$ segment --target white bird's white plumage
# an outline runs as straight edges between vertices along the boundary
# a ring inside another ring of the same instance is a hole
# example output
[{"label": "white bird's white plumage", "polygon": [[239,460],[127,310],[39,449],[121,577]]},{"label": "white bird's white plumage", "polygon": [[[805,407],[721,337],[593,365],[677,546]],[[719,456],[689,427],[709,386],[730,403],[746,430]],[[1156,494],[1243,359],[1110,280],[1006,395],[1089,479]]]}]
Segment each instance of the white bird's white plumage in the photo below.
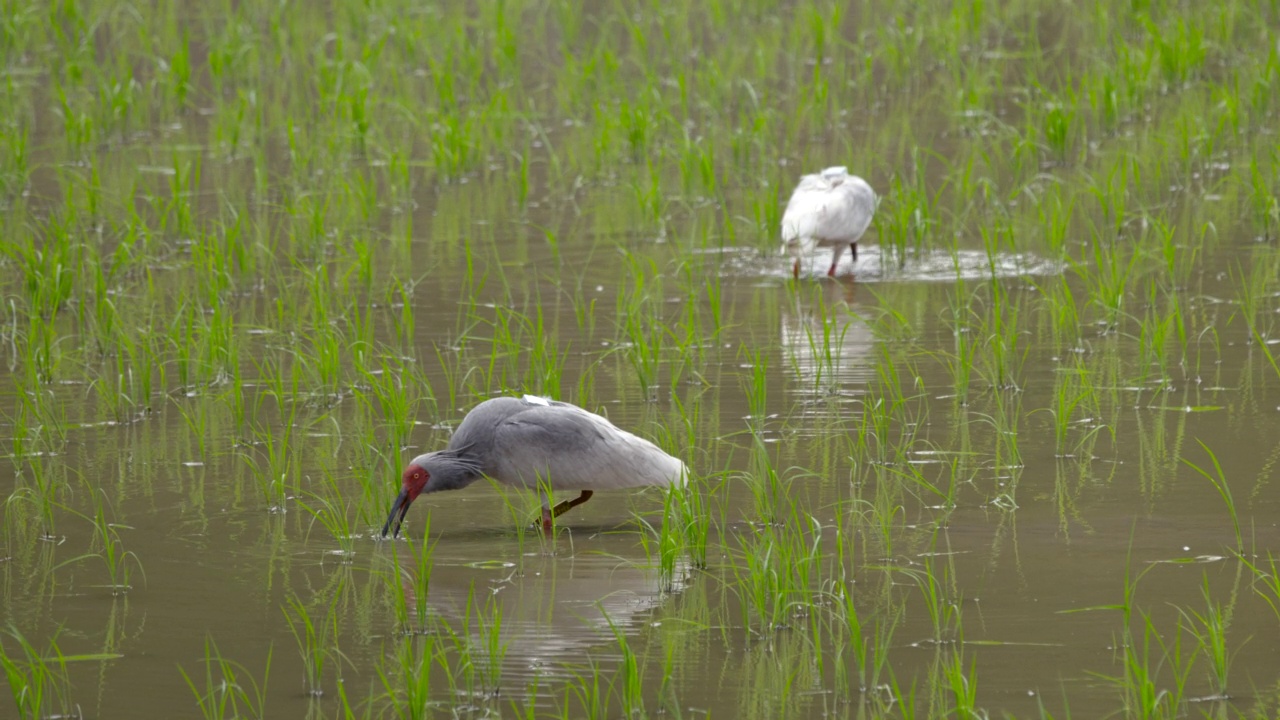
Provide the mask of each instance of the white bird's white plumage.
[{"label": "white bird's white plumage", "polygon": [[796,259],[795,273],[798,274],[800,259],[810,254],[819,246],[832,247],[834,252],[829,275],[833,275],[837,264],[846,246],[853,246],[856,261],[856,243],[868,228],[875,212],[876,196],[869,184],[860,177],[849,175],[843,165],[826,168],[820,173],[802,176],[786,207],[781,224],[782,250]]}]

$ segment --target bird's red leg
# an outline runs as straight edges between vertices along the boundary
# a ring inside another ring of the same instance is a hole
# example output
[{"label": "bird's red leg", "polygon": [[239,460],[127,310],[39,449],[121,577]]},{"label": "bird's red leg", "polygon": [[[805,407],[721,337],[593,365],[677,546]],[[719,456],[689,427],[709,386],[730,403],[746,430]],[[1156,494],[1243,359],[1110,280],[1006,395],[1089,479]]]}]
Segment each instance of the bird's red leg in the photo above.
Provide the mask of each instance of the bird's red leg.
[{"label": "bird's red leg", "polygon": [[793,278],[798,279],[800,268],[800,259],[797,257],[793,265]]},{"label": "bird's red leg", "polygon": [[587,490],[583,490],[579,496],[572,500],[562,502],[556,505],[552,512],[552,517],[558,517],[572,508],[582,504],[589,500],[593,496],[593,491]]},{"label": "bird's red leg", "polygon": [[549,536],[553,531],[553,515],[551,510],[545,502],[542,507],[542,515],[541,522],[543,531]]},{"label": "bird's red leg", "polygon": [[836,273],[837,262],[833,260],[833,262],[829,269],[828,274],[827,272],[828,277],[834,277]]}]

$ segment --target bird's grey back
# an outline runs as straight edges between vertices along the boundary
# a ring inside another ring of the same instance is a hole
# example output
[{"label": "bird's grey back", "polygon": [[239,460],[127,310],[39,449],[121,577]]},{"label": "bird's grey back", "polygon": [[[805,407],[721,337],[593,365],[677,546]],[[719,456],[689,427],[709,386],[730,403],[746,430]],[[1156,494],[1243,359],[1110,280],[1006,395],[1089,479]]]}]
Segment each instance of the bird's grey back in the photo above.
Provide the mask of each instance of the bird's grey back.
[{"label": "bird's grey back", "polygon": [[557,489],[599,489],[662,485],[683,481],[686,470],[683,463],[649,442],[616,427],[603,418],[570,404],[534,398],[523,399],[504,397],[489,400],[474,408],[454,434],[449,446],[468,453],[478,460],[485,474],[507,484],[533,486],[544,480]]}]

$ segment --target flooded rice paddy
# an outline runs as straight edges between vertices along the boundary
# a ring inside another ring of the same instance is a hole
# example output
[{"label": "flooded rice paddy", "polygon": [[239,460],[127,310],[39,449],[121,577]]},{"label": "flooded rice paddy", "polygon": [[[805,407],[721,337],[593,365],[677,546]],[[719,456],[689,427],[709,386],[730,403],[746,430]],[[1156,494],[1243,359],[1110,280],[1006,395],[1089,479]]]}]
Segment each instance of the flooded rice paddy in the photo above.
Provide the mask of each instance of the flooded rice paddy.
[{"label": "flooded rice paddy", "polygon": [[[75,0],[5,5],[0,14],[0,399],[4,704],[6,717],[749,717],[1273,717],[1280,709],[1279,499],[1273,478],[1280,451],[1280,179],[1277,10],[1267,3],[587,3],[160,3]],[[553,538],[534,530],[538,498],[487,482],[417,500],[399,541],[377,538],[407,460],[443,445],[466,411],[487,397],[524,392],[575,402],[660,445],[692,468],[688,492],[607,491],[561,518]],[[858,254],[827,279],[824,248],[796,281],[778,248],[781,211],[799,175],[838,163],[868,180],[881,200]]]}]

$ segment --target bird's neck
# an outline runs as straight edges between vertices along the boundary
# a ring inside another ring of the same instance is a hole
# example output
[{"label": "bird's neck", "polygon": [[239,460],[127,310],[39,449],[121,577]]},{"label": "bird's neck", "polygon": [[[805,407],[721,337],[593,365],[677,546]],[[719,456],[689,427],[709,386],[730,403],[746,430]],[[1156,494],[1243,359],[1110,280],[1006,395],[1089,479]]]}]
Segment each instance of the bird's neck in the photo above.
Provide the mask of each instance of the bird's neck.
[{"label": "bird's neck", "polygon": [[483,476],[483,468],[478,458],[469,453],[464,449],[452,449],[439,452],[435,460],[438,467],[437,472],[438,490],[460,489],[474,482]]}]

